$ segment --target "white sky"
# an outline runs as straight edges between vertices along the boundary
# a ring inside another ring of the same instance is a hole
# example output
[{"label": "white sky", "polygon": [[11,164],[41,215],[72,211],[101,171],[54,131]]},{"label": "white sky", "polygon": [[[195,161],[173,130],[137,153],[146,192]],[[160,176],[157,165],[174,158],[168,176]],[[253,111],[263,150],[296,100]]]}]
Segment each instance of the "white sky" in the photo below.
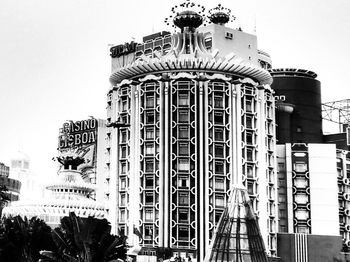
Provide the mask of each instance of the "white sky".
[{"label": "white sky", "polygon": [[[58,130],[65,121],[86,119],[90,115],[100,118],[106,118],[106,93],[109,87],[110,61],[108,44],[121,44],[135,39],[140,41],[142,36],[163,30],[169,30],[162,21],[169,15],[172,6],[184,1],[157,0],[139,1],[103,0],[0,0],[0,128],[0,161],[9,164],[10,157],[19,149],[29,155],[34,172],[41,176],[47,177],[56,173],[56,164],[50,160],[56,153]],[[322,85],[323,102],[350,98],[348,75],[350,56],[350,0],[222,0],[222,1],[197,1],[208,8],[214,7],[220,2],[226,7],[231,8],[237,19],[236,25],[240,25],[244,31],[252,33],[256,22],[259,49],[266,51],[272,56],[274,68],[287,67],[308,69],[317,73]]]}]

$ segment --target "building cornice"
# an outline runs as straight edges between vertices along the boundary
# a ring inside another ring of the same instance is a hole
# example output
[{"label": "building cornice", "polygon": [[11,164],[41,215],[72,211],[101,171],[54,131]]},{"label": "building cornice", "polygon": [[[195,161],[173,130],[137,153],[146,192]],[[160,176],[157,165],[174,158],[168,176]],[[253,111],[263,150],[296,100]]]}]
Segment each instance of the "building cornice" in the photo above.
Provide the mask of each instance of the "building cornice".
[{"label": "building cornice", "polygon": [[169,57],[153,58],[148,61],[143,61],[139,60],[125,66],[113,72],[110,78],[111,84],[116,85],[119,83],[127,83],[123,80],[137,77],[140,78],[144,77],[149,74],[179,71],[177,72],[192,71],[220,73],[238,75],[244,77],[248,77],[253,79],[261,84],[265,84],[270,85],[272,82],[272,78],[269,72],[248,62],[244,61],[240,57],[235,57],[229,60],[220,58],[197,57],[181,56],[177,58],[170,56]]}]

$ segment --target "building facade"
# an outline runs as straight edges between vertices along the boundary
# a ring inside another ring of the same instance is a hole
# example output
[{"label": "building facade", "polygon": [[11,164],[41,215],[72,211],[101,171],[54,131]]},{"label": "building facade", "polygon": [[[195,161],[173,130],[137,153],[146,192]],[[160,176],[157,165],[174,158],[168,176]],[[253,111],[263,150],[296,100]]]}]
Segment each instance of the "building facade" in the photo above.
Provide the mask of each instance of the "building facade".
[{"label": "building facade", "polygon": [[[347,211],[348,207],[348,175],[347,167],[348,157],[346,133],[329,134],[323,135],[322,120],[332,120],[332,110],[336,110],[335,106],[343,103],[327,103],[327,108],[321,104],[321,86],[314,72],[301,69],[273,69],[269,71],[273,77],[272,87],[275,91],[276,106],[277,160],[279,216],[278,255],[285,261],[328,261],[332,259],[345,259],[341,252],[348,252],[349,248],[348,219]],[[318,241],[321,247],[316,254],[313,250]],[[342,112],[342,116],[347,115]]]},{"label": "building facade", "polygon": [[146,38],[146,42],[141,44],[132,43],[111,48],[112,63],[111,88],[108,94],[107,106],[106,195],[108,216],[115,231],[127,235],[131,245],[140,245],[142,249],[140,254],[156,256],[158,248],[169,248],[180,256],[188,256],[202,260],[209,245],[216,225],[226,205],[233,185],[244,183],[252,201],[253,209],[257,216],[264,241],[270,255],[275,256],[278,224],[277,203],[277,190],[275,168],[275,142],[274,97],[270,86],[272,78],[262,66],[261,61],[265,61],[264,68],[270,64],[268,55],[258,51],[255,36],[224,26],[229,14],[220,12],[226,20],[217,19],[214,13],[211,25],[200,27],[203,19],[199,14],[187,9],[176,14],[173,23],[182,31],[171,35],[162,32]]},{"label": "building facade", "polygon": [[279,232],[290,233],[302,233],[307,234],[339,236],[338,193],[338,177],[336,164],[337,160],[336,148],[334,144],[287,144],[283,145],[277,145],[277,157],[279,190]]}]

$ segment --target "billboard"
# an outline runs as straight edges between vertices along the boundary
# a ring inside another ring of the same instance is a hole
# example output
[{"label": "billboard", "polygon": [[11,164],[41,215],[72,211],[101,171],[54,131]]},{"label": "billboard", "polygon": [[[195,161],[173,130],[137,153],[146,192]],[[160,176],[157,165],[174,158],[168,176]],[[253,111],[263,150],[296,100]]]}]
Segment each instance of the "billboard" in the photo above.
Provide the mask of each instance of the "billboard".
[{"label": "billboard", "polygon": [[98,120],[93,118],[85,120],[77,121],[71,121],[64,123],[62,127],[59,132],[58,143],[58,151],[63,152],[69,149],[75,149],[78,155],[85,159],[85,163],[79,166],[79,169],[84,172],[88,169],[96,167],[96,153],[97,147],[98,125]]}]

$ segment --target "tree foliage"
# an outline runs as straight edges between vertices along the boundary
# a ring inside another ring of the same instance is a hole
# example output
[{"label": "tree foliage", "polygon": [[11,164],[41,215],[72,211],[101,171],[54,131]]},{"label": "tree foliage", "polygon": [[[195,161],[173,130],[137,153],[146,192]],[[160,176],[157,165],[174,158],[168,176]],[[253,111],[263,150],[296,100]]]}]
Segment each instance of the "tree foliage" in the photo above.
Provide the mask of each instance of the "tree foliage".
[{"label": "tree foliage", "polygon": [[43,262],[49,261],[68,262],[111,262],[120,259],[124,260],[126,257],[126,238],[113,235],[110,235],[111,227],[106,219],[101,220],[91,217],[85,218],[77,217],[74,213],[70,213],[69,217],[62,218],[60,227],[53,230],[52,235],[54,241],[57,249],[56,251],[42,251],[41,254],[46,258],[39,260]]},{"label": "tree foliage", "polygon": [[0,225],[0,261],[5,262],[9,261],[14,262],[25,262],[38,261],[40,255],[39,251],[44,249],[55,250],[55,246],[53,240],[52,241],[51,229],[44,221],[34,217],[29,220],[26,218],[22,219],[19,215],[14,217],[2,218]]}]

